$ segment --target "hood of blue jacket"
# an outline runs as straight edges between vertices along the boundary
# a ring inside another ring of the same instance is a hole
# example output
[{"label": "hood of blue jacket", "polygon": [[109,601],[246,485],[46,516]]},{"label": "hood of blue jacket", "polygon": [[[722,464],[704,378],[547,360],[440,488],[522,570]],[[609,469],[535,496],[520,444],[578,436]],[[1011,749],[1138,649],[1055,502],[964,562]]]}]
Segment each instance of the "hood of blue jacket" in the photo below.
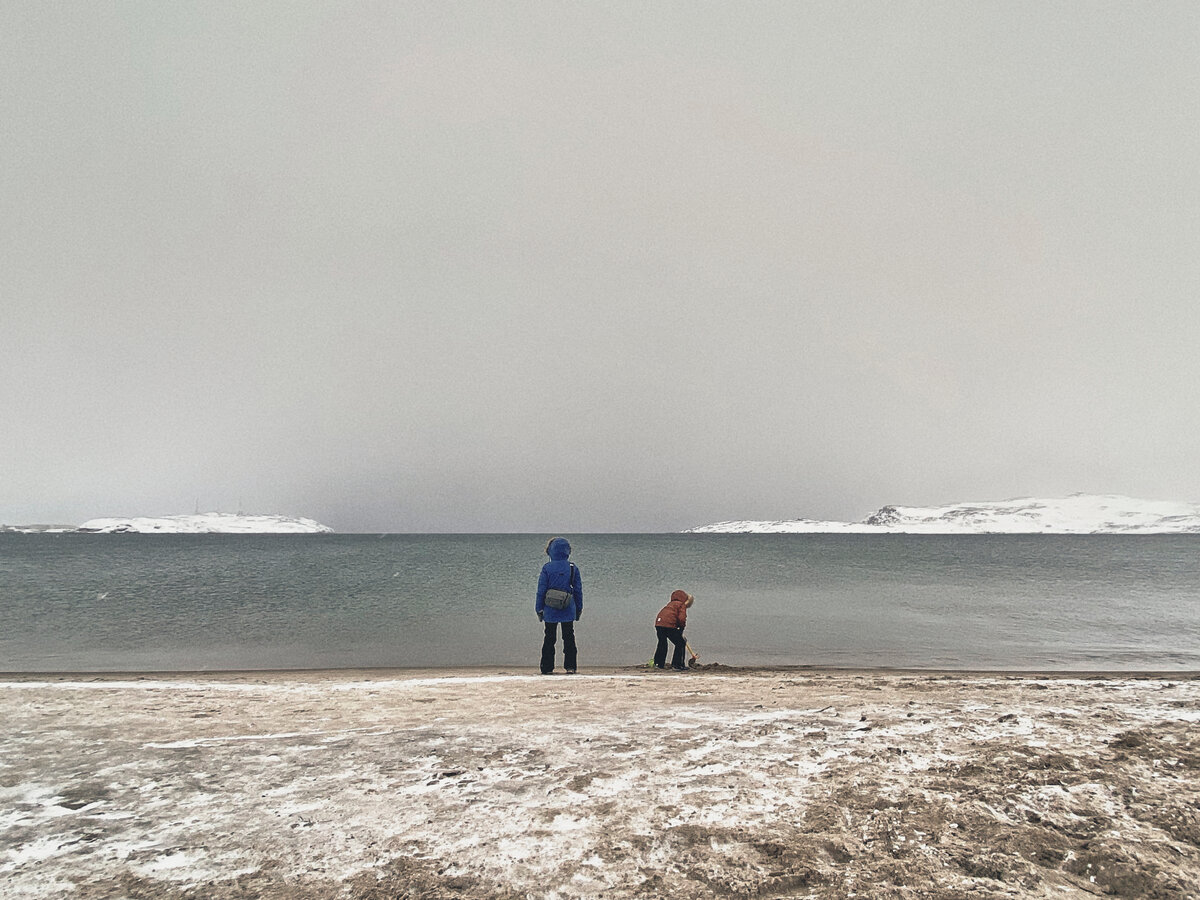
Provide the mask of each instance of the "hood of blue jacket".
[{"label": "hood of blue jacket", "polygon": [[553,560],[567,560],[571,551],[570,543],[565,538],[555,538],[549,544],[547,550],[549,557]]}]

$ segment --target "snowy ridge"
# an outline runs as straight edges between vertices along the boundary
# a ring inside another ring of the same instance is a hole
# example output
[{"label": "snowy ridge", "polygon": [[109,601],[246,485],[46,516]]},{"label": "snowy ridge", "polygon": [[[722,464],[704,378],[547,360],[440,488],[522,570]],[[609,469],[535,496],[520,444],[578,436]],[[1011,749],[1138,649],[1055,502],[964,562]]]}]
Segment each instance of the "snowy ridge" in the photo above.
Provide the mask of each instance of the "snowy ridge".
[{"label": "snowy ridge", "polygon": [[779,521],[726,521],[688,529],[686,533],[805,533],[1024,534],[1165,534],[1200,533],[1200,503],[1142,500],[1119,495],[1074,494],[1064,498],[1049,499],[1021,498],[999,501],[967,502],[938,507],[885,506],[858,523],[802,519]]},{"label": "snowy ridge", "polygon": [[64,533],[73,532],[76,530],[75,526],[58,524],[36,524],[14,525],[0,524],[0,533]]},{"label": "snowy ridge", "polygon": [[332,529],[309,518],[296,518],[272,515],[250,515],[219,513],[157,517],[101,518],[89,520],[78,527],[77,531],[87,533],[260,533],[299,534],[331,533]]}]

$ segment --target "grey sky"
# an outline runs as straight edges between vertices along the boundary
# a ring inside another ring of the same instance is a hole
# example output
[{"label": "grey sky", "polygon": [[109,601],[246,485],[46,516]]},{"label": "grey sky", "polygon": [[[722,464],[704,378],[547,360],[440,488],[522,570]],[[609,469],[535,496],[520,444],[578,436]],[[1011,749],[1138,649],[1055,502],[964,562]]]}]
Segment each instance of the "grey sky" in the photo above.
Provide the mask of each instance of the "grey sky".
[{"label": "grey sky", "polygon": [[1181,3],[33,3],[0,0],[0,521],[25,522],[218,509],[310,515],[341,531],[501,531],[672,530],[724,518],[860,517],[883,503],[921,504],[1079,491],[1200,500],[1200,127],[1200,5]]}]

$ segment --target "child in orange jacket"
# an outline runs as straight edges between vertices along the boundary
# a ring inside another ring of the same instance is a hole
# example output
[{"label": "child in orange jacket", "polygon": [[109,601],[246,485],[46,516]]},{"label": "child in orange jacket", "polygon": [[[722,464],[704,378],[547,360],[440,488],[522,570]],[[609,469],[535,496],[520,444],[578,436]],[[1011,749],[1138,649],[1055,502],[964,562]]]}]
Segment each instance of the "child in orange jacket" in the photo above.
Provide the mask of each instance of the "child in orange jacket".
[{"label": "child in orange jacket", "polygon": [[665,664],[668,640],[674,645],[671,668],[677,670],[686,670],[685,659],[686,641],[683,635],[683,631],[686,625],[687,611],[694,603],[694,596],[682,590],[676,590],[671,594],[670,601],[659,612],[656,618],[655,625],[658,638],[652,666],[657,669],[665,669]]}]

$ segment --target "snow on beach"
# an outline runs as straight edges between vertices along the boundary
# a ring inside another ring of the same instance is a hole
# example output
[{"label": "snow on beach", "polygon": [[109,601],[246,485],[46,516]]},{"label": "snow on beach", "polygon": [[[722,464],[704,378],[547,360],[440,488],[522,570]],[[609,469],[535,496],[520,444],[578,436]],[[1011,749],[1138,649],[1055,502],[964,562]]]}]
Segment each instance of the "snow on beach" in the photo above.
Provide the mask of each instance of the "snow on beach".
[{"label": "snow on beach", "polygon": [[1200,681],[1192,677],[1065,677],[797,670],[742,671],[715,666],[685,674],[610,669],[568,678],[505,673],[310,673],[124,678],[0,679],[0,892],[6,897],[607,897],[978,897],[1196,896],[1200,875]]}]

